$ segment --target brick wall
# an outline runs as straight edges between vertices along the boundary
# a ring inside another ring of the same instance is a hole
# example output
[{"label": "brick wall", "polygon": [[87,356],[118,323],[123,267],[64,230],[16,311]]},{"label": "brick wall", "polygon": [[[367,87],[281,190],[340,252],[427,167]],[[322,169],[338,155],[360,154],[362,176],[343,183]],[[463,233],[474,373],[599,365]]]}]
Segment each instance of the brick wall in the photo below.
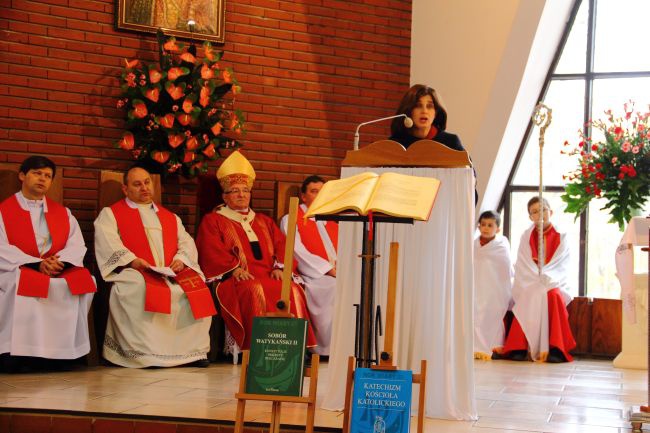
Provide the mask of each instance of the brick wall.
[{"label": "brick wall", "polygon": [[[221,65],[232,66],[244,90],[236,105],[246,114],[248,134],[243,137],[244,151],[259,173],[254,194],[256,209],[267,212],[273,207],[273,187],[276,180],[300,181],[307,175],[316,173],[328,176],[339,176],[341,160],[352,145],[354,128],[359,122],[392,114],[403,92],[409,84],[411,0],[290,0],[227,0],[225,57]],[[64,202],[78,218],[87,240],[92,240],[92,222],[97,213],[98,172],[102,169],[123,169],[130,164],[127,153],[113,146],[123,127],[123,114],[115,105],[119,91],[117,79],[126,58],[156,59],[157,46],[154,35],[119,31],[114,28],[115,0],[0,0],[0,162],[20,162],[26,155],[36,153],[48,156],[64,169]],[[196,183],[171,176],[164,183],[163,202],[179,213],[192,232],[195,222]],[[362,144],[386,137],[389,130],[388,123],[363,129]]]}]

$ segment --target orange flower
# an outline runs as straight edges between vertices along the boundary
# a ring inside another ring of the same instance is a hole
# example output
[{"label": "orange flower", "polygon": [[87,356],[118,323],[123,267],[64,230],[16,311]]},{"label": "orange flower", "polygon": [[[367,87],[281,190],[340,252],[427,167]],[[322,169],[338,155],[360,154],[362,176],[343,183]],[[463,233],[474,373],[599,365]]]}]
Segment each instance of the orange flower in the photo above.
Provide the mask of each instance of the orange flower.
[{"label": "orange flower", "polygon": [[163,48],[167,51],[172,52],[176,52],[180,50],[180,48],[176,43],[176,42],[175,38],[170,38],[163,46]]},{"label": "orange flower", "polygon": [[182,60],[189,63],[196,63],[196,59],[191,53],[187,52],[185,52],[180,56],[181,60]]},{"label": "orange flower", "polygon": [[170,152],[166,151],[155,151],[153,152],[152,153],[152,159],[162,164],[164,164],[168,160],[170,156]]},{"label": "orange flower", "polygon": [[133,149],[135,142],[134,137],[132,133],[128,131],[126,131],[123,136],[121,140],[118,143],[119,147],[125,150],[129,150]]},{"label": "orange flower", "polygon": [[230,129],[233,130],[237,129],[238,127],[238,119],[234,118],[232,119],[231,120]]},{"label": "orange flower", "polygon": [[222,74],[223,76],[223,81],[226,83],[230,83],[232,82],[231,73],[227,70],[223,70]]},{"label": "orange flower", "polygon": [[163,127],[168,128],[172,128],[174,123],[175,117],[173,114],[169,113],[164,116],[160,118],[159,117],[159,122]]},{"label": "orange flower", "polygon": [[186,98],[183,103],[182,106],[183,111],[188,114],[192,112],[193,108],[193,102],[188,98]]},{"label": "orange flower", "polygon": [[205,107],[209,104],[210,100],[210,94],[211,92],[209,87],[205,86],[201,89],[200,94],[199,104],[203,107]]},{"label": "orange flower", "polygon": [[177,115],[177,118],[180,124],[184,126],[187,126],[192,120],[192,119],[191,115],[183,113],[181,113]]},{"label": "orange flower", "polygon": [[158,102],[160,92],[158,88],[156,87],[157,88],[152,88],[147,90],[145,93],[145,97],[150,100],[154,102]]},{"label": "orange flower", "polygon": [[219,135],[223,127],[223,125],[219,122],[216,123],[216,124],[211,127],[211,131],[212,131],[214,135]]},{"label": "orange flower", "polygon": [[181,86],[176,86],[171,83],[168,82],[166,86],[166,90],[172,98],[172,99],[176,100],[181,98],[181,97],[185,96],[183,89]]},{"label": "orange flower", "polygon": [[159,70],[155,68],[151,68],[149,71],[149,80],[152,84],[156,84],[157,83],[161,80],[162,76],[162,74]]},{"label": "orange flower", "polygon": [[240,94],[241,92],[241,86],[235,85],[233,85],[231,90],[232,90],[233,95]]},{"label": "orange flower", "polygon": [[205,148],[202,152],[203,154],[209,158],[211,158],[215,156],[215,153],[214,144],[211,144]]},{"label": "orange flower", "polygon": [[195,157],[195,153],[193,152],[185,152],[184,158],[183,161],[184,163],[188,163],[193,161]]},{"label": "orange flower", "polygon": [[174,135],[175,134],[169,134],[168,139],[169,145],[173,148],[175,148],[182,144],[185,138],[186,137],[182,134],[178,134]]},{"label": "orange flower", "polygon": [[127,69],[131,69],[136,68],[139,64],[140,63],[138,59],[129,61],[126,59],[125,58],[126,67]]},{"label": "orange flower", "polygon": [[192,136],[188,138],[186,142],[186,146],[187,150],[192,150],[196,149],[199,145],[198,139],[194,136]]},{"label": "orange flower", "polygon": [[214,52],[212,45],[208,42],[204,42],[204,54],[205,56],[208,60],[213,61],[217,60],[217,56],[218,54],[215,50]]},{"label": "orange flower", "polygon": [[215,77],[214,69],[210,68],[207,64],[204,64],[201,69],[201,77],[204,79],[211,79]]},{"label": "orange flower", "polygon": [[169,69],[168,74],[167,76],[169,81],[174,81],[179,77],[185,75],[187,75],[189,71],[188,70],[187,68],[175,67]]},{"label": "orange flower", "polygon": [[144,102],[139,100],[134,100],[133,105],[133,115],[138,118],[144,118],[148,113],[147,108]]}]

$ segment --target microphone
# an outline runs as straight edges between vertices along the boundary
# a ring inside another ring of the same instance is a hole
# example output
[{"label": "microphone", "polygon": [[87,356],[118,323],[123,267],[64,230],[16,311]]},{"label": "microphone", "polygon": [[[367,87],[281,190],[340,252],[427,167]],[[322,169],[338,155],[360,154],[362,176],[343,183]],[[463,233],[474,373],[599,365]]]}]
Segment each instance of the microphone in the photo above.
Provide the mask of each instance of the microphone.
[{"label": "microphone", "polygon": [[364,122],[357,126],[354,136],[354,142],[353,149],[358,151],[359,145],[359,130],[362,126],[382,121],[402,117],[404,117],[404,126],[410,129],[413,125],[413,120],[405,114],[400,114]]}]

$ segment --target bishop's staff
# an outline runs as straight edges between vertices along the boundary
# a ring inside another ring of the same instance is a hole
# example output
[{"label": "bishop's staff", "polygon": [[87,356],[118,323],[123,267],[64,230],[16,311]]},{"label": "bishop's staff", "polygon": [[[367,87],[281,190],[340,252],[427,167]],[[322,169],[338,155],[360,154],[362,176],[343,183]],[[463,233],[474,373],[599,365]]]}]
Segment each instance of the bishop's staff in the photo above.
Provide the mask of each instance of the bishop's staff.
[{"label": "bishop's staff", "polygon": [[540,215],[538,222],[538,257],[539,275],[542,275],[545,262],[544,227],[544,213],[543,190],[543,158],[544,136],[546,128],[550,125],[552,118],[552,110],[542,103],[539,103],[535,108],[532,118],[532,120],[535,125],[540,127],[539,136],[539,188],[538,192]]}]

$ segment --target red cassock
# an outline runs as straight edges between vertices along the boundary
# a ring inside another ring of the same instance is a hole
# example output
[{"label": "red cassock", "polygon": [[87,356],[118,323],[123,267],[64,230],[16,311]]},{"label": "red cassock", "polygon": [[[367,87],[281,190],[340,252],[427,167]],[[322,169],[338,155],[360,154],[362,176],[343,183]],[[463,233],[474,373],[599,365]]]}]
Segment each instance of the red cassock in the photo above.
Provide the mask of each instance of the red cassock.
[{"label": "red cassock", "polygon": [[[573,359],[569,352],[577,346],[571,331],[568,319],[568,313],[558,288],[547,291],[549,326],[549,346],[559,349],[563,354],[567,361],[572,361]],[[503,354],[507,356],[511,351],[528,349],[528,343],[524,333],[516,317],[515,317],[510,328],[503,350]],[[552,226],[544,231],[544,243],[546,247],[546,258],[545,263],[549,263],[560,244],[560,235]],[[533,229],[530,238],[530,244],[533,255],[533,260],[538,264],[539,239],[537,229]]]},{"label": "red cassock", "polygon": [[[260,259],[255,258],[251,244],[241,224],[215,212],[205,215],[200,225],[197,237],[197,244],[200,265],[208,280],[229,273],[237,267],[241,267],[253,275],[256,279],[237,281],[231,277],[219,282],[216,291],[225,323],[239,347],[246,350],[250,348],[250,337],[253,317],[262,316],[277,309],[275,304],[281,297],[282,281],[270,278],[275,262],[284,263],[285,237],[272,219],[262,214],[256,214],[250,224],[258,239],[261,255]],[[306,300],[303,288],[291,282],[291,312],[296,317],[310,319],[306,304]],[[315,339],[310,323],[308,328],[307,347],[315,346]]]}]

